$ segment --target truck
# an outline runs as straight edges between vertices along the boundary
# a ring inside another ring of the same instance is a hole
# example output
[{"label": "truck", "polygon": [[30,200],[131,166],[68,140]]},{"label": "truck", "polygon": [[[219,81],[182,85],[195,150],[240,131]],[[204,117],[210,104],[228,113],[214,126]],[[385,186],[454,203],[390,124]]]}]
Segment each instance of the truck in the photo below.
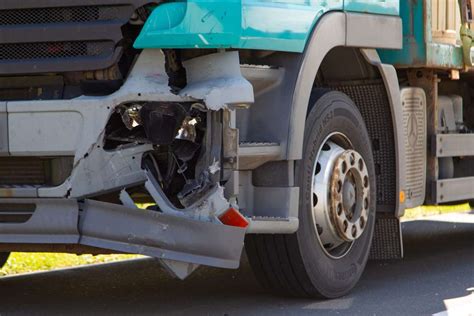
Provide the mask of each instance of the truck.
[{"label": "truck", "polygon": [[183,280],[201,265],[232,269],[238,268],[244,250],[261,286],[275,293],[304,297],[336,298],[345,295],[356,285],[368,261],[402,258],[403,249],[400,219],[407,208],[472,201],[474,197],[474,64],[472,0],[68,0],[3,0],[0,4],[0,266],[6,262],[9,252],[124,253],[141,254],[156,258],[166,271]]}]

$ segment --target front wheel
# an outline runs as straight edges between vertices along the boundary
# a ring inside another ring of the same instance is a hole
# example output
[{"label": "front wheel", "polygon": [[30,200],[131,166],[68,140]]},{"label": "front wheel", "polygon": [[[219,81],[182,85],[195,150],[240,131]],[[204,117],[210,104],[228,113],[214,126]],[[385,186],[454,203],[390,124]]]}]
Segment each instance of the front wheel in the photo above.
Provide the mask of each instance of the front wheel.
[{"label": "front wheel", "polygon": [[370,140],[364,121],[355,104],[345,95],[339,92],[315,90],[314,95],[319,96],[308,116],[305,131],[303,159],[296,163],[296,180],[300,189],[299,218],[300,224],[298,232],[292,235],[249,235],[246,240],[246,248],[251,266],[263,286],[276,292],[295,296],[333,298],[347,294],[355,285],[360,278],[368,259],[375,221],[376,191],[374,164]]}]

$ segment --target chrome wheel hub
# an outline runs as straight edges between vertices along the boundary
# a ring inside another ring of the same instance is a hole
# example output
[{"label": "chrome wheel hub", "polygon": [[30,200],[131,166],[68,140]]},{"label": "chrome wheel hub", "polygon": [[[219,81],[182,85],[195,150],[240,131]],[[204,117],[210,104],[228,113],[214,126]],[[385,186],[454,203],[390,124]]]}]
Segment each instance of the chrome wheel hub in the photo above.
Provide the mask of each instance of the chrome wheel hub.
[{"label": "chrome wheel hub", "polygon": [[369,185],[367,168],[363,159],[358,153],[352,150],[347,150],[340,154],[336,161],[331,179],[330,188],[331,201],[330,202],[330,212],[334,222],[338,236],[346,241],[353,241],[360,237],[364,230],[367,219],[369,202]]},{"label": "chrome wheel hub", "polygon": [[[370,201],[370,182],[367,167],[363,158],[358,152],[350,148],[350,144],[345,136],[336,134],[328,138],[320,149],[314,168],[312,190],[313,217],[319,241],[328,255],[336,258],[344,256],[350,248],[353,241],[357,240],[363,233],[367,225]],[[333,138],[343,139],[344,141],[336,143]]]}]

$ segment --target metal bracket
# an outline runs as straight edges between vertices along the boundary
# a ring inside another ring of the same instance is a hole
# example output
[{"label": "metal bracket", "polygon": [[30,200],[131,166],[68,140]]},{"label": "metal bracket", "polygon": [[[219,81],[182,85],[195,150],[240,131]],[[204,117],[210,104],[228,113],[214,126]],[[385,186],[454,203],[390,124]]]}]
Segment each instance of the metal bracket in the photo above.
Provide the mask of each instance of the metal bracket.
[{"label": "metal bracket", "polygon": [[212,189],[201,199],[193,205],[184,209],[179,209],[174,206],[162,190],[160,185],[149,172],[145,172],[148,180],[145,183],[145,187],[159,208],[163,213],[180,217],[185,217],[203,221],[219,222],[218,216],[230,208],[230,203],[225,199],[222,187],[218,185]]},{"label": "metal bracket", "polygon": [[432,184],[433,186],[433,191],[434,201],[436,204],[441,203],[445,203],[452,202],[456,201],[469,200],[474,198],[474,177],[464,177],[462,178],[446,179],[434,181]]},{"label": "metal bracket", "polygon": [[199,267],[199,265],[195,264],[182,262],[173,260],[164,259],[160,259],[159,261],[163,268],[170,274],[182,280],[186,279],[187,277]]},{"label": "metal bracket", "polygon": [[451,157],[470,156],[474,156],[474,134],[437,134],[432,136],[432,155],[438,157]]},{"label": "metal bracket", "polygon": [[[195,264],[201,264],[225,268],[238,268],[246,229],[216,223],[204,222],[182,217],[178,217],[154,211],[134,209],[120,205],[89,200],[85,200],[79,226],[80,237],[79,244],[128,253],[136,253],[151,256],[157,258]],[[178,267],[174,264],[167,265],[173,267],[174,273],[179,277],[184,275],[182,266]]]}]

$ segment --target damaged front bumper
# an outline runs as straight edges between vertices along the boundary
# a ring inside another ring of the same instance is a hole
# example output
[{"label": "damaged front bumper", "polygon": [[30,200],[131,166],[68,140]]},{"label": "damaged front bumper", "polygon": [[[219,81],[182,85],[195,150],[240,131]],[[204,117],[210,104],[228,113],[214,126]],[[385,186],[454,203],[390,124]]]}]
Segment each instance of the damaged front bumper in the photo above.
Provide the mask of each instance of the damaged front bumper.
[{"label": "damaged front bumper", "polygon": [[118,91],[108,96],[100,97],[92,97],[86,96],[70,100],[22,101],[0,102],[0,126],[1,135],[7,135],[0,147],[0,155],[45,157],[52,156],[63,156],[74,157],[74,164],[71,174],[63,184],[54,187],[16,188],[0,188],[0,197],[57,198],[67,197],[76,198],[87,197],[145,182],[146,177],[141,165],[143,155],[152,149],[152,145],[121,146],[113,150],[104,150],[106,123],[121,105],[136,102],[166,102],[170,103],[199,102],[211,110],[216,111],[233,105],[250,104],[254,101],[252,85],[241,75],[238,52],[219,53],[196,58],[185,63],[187,70],[187,86],[177,94],[173,93],[169,85],[169,79],[165,69],[165,58],[161,50],[149,49],[141,53],[125,83]]},{"label": "damaged front bumper", "polygon": [[0,205],[2,209],[16,205],[17,209],[29,205],[33,206],[34,211],[26,222],[13,224],[0,223],[0,244],[76,244],[111,250],[119,252],[141,254],[158,258],[170,270],[178,277],[183,278],[188,275],[181,269],[183,265],[187,265],[189,273],[199,264],[225,268],[238,268],[246,229],[216,223],[196,221],[188,218],[169,215],[157,212],[90,200],[85,200],[80,203],[71,199],[2,199]]},{"label": "damaged front bumper", "polygon": [[[241,227],[225,224],[218,219],[229,209],[240,215],[224,197],[222,189],[218,183],[202,199],[185,209],[176,209],[142,165],[144,156],[155,148],[154,144],[130,143],[111,149],[104,148],[108,122],[122,105],[149,102],[181,103],[185,102],[198,103],[205,107],[205,111],[217,111],[236,105],[254,103],[253,86],[241,76],[238,52],[224,52],[196,58],[185,63],[187,71],[187,86],[178,93],[173,93],[169,85],[169,79],[165,69],[165,59],[161,50],[143,50],[122,88],[111,95],[102,97],[82,97],[71,100],[31,101],[17,101],[0,103],[5,113],[0,118],[5,120],[5,124],[0,124],[3,134],[8,136],[3,147],[3,155],[37,157],[73,157],[72,171],[64,182],[57,186],[14,187],[4,186],[0,188],[0,215],[7,219],[0,221],[0,244],[75,244],[128,253],[137,253],[158,258],[166,268],[180,278],[186,277],[199,264],[225,268],[238,268],[247,222]],[[159,211],[138,209],[126,190],[136,186],[144,186],[157,205]],[[110,192],[121,192],[120,199],[123,205],[95,201],[90,198]],[[9,222],[8,217],[17,218],[15,212],[8,211],[13,204],[13,209],[29,205],[26,209],[32,209],[30,218],[19,222]]]},{"label": "damaged front bumper", "polygon": [[80,244],[130,253],[137,253],[162,259],[227,268],[235,268],[239,266],[245,232],[244,228],[234,227],[216,223],[203,222],[146,210],[138,210],[101,202],[88,200],[83,204],[84,212],[80,227]]}]

